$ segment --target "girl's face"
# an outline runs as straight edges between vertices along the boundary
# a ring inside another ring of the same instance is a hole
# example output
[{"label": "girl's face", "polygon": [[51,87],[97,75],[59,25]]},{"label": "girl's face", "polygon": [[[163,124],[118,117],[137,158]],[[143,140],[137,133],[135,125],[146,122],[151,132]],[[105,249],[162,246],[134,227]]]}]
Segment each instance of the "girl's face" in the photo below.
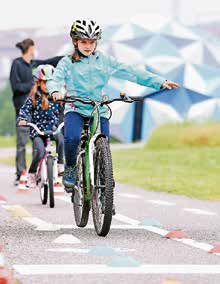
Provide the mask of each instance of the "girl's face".
[{"label": "girl's face", "polygon": [[48,91],[46,85],[46,81],[41,80],[39,83],[39,86],[42,91],[42,92],[47,93],[48,93]]},{"label": "girl's face", "polygon": [[87,39],[79,39],[78,42],[78,48],[81,53],[86,56],[87,56],[91,55],[94,51],[96,47],[97,40]]}]

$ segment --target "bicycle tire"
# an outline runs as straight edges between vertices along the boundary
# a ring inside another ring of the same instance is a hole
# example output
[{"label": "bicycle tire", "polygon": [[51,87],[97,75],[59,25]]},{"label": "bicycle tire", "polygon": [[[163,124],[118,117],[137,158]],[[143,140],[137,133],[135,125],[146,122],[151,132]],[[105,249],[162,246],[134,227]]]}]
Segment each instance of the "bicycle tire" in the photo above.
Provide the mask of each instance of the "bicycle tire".
[{"label": "bicycle tire", "polygon": [[52,156],[48,156],[47,159],[47,177],[48,181],[49,195],[49,204],[50,208],[54,208],[55,204],[54,195],[54,188],[53,171],[53,162],[54,164],[53,158]]},{"label": "bicycle tire", "polygon": [[48,185],[46,184],[41,184],[40,187],[40,193],[41,201],[43,205],[46,205],[48,200]]},{"label": "bicycle tire", "polygon": [[99,137],[96,141],[95,146],[94,169],[94,178],[95,184],[93,189],[92,202],[92,206],[93,220],[96,232],[100,236],[104,237],[109,233],[111,225],[114,194],[114,185],[113,174],[112,161],[109,143],[107,141],[105,137]]},{"label": "bicycle tire", "polygon": [[79,161],[77,165],[77,180],[76,187],[75,187],[72,199],[73,199],[73,206],[74,212],[75,222],[78,227],[84,227],[87,225],[89,217],[90,207],[90,201],[86,201],[85,198],[86,183],[85,172],[85,159],[84,154],[81,154],[80,158],[79,156]]}]

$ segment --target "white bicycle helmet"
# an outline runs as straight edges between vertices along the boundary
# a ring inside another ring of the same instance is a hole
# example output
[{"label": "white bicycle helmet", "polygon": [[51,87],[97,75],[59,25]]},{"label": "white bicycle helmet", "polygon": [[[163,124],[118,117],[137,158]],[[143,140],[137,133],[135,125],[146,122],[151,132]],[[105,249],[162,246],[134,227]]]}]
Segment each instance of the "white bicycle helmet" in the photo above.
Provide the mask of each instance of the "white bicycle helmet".
[{"label": "white bicycle helmet", "polygon": [[40,65],[35,69],[33,73],[34,79],[38,80],[47,81],[52,79],[54,71],[55,68],[51,65],[47,64],[45,65]]},{"label": "white bicycle helmet", "polygon": [[78,20],[74,21],[71,27],[70,35],[72,38],[89,39],[93,39],[97,40],[101,39],[101,35],[102,31],[100,27],[95,21],[91,20]]}]

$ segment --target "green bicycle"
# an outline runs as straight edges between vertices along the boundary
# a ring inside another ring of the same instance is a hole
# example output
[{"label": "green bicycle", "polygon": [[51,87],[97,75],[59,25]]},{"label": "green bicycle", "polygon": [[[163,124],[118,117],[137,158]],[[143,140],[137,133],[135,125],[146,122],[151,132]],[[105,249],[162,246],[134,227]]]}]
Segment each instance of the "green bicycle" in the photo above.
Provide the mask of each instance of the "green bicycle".
[{"label": "green bicycle", "polygon": [[113,203],[114,199],[114,189],[115,185],[113,175],[113,171],[111,153],[108,138],[100,132],[100,116],[99,107],[105,105],[108,107],[110,114],[108,119],[110,119],[112,115],[112,111],[108,104],[117,101],[121,101],[126,103],[130,103],[142,100],[139,98],[135,98],[127,97],[124,93],[120,93],[120,98],[109,100],[105,100],[97,102],[87,98],[82,98],[70,96],[63,100],[66,103],[79,102],[92,105],[93,109],[91,118],[85,119],[84,126],[81,136],[80,143],[78,150],[76,166],[77,168],[77,178],[75,187],[72,194],[72,200],[76,225],[79,227],[84,227],[88,224],[89,214],[92,205],[92,210],[93,220],[96,232],[100,236],[106,236],[109,232],[114,211]]}]

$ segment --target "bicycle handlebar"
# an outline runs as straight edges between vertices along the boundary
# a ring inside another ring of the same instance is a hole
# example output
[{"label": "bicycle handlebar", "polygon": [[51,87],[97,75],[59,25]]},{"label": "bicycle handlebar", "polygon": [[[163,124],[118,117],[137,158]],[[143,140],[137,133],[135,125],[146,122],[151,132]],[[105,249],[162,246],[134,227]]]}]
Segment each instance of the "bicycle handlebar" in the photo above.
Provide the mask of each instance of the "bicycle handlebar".
[{"label": "bicycle handlebar", "polygon": [[36,125],[37,124],[29,123],[31,122],[27,123],[27,126],[29,126],[35,129],[38,134],[42,136],[49,135],[57,135],[61,130],[64,125],[64,122],[61,123],[55,131],[50,131],[46,132],[48,131],[45,132],[40,130]]},{"label": "bicycle handlebar", "polygon": [[89,104],[95,106],[96,104],[100,104],[100,106],[107,105],[114,102],[119,101],[121,101],[127,103],[132,103],[136,101],[138,102],[143,101],[143,98],[141,97],[129,97],[124,94],[123,95],[121,94],[120,98],[112,99],[113,100],[108,100],[98,101],[96,102],[91,99],[87,98],[83,99],[79,97],[73,96],[67,96],[66,98],[59,100],[56,101],[59,102],[66,102],[64,103],[73,102],[80,102],[84,104]]}]

